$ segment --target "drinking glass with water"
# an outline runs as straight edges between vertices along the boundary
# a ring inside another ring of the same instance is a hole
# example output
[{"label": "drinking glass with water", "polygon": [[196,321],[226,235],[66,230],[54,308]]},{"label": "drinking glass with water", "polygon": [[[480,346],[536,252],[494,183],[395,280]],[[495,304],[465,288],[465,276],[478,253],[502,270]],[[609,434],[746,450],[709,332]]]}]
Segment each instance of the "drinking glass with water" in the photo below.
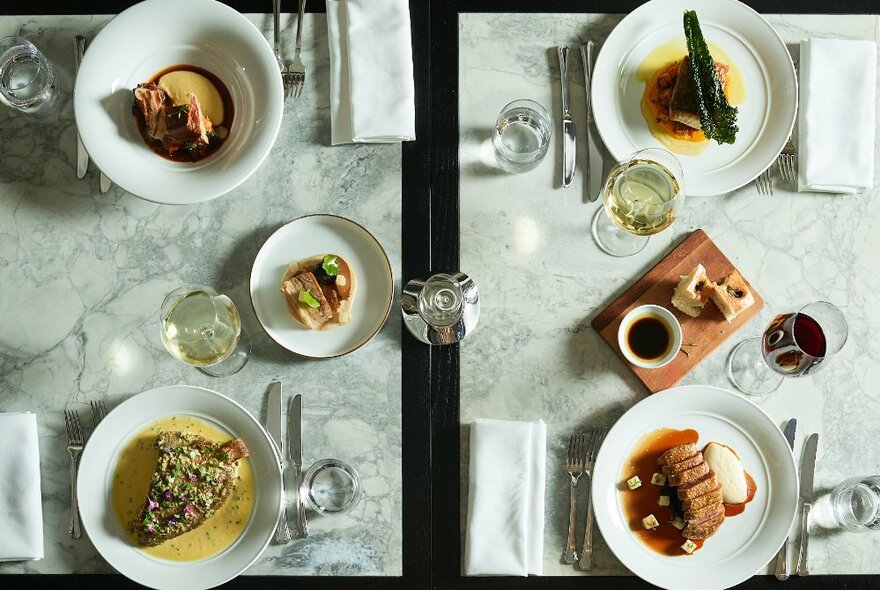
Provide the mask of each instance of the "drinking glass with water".
[{"label": "drinking glass with water", "polygon": [[47,111],[53,103],[57,93],[55,71],[53,66],[33,43],[21,37],[12,36],[0,39],[0,101],[21,112],[34,114]]},{"label": "drinking glass with water", "polygon": [[872,530],[880,530],[880,475],[849,478],[838,484],[831,493],[818,499],[814,504],[811,514],[815,523],[824,528],[842,528],[850,531],[861,532]]},{"label": "drinking glass with water", "polygon": [[520,99],[507,104],[499,114],[493,133],[493,143],[498,164],[507,172],[520,173],[536,168],[547,152],[551,137],[551,119],[545,108],[537,102],[526,99]]}]

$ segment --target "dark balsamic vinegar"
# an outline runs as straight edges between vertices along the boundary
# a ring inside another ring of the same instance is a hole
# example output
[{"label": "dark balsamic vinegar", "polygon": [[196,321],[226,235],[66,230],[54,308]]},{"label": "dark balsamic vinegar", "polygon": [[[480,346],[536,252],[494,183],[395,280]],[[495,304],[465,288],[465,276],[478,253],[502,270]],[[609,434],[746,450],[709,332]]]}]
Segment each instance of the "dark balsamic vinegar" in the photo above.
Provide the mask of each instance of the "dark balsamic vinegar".
[{"label": "dark balsamic vinegar", "polygon": [[632,323],[626,333],[626,342],[630,350],[638,357],[646,361],[655,361],[666,355],[672,342],[672,336],[666,324],[658,318],[651,316],[645,316]]}]

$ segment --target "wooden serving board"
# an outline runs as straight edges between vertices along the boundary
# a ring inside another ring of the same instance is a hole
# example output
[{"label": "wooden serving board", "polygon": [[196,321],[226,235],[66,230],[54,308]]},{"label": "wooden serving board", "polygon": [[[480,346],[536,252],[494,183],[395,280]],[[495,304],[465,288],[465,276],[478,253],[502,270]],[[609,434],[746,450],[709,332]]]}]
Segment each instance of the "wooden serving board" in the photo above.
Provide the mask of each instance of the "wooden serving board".
[{"label": "wooden serving board", "polygon": [[[696,230],[591,321],[592,326],[651,393],[671,387],[679,381],[708,355],[764,307],[764,301],[744,275],[756,302],[730,322],[726,321],[718,308],[711,300],[706,303],[699,317],[693,318],[681,312],[671,304],[673,292],[681,277],[688,274],[698,263],[702,263],[710,280],[719,283],[735,268],[703,230]],[[633,365],[626,360],[618,346],[617,331],[623,317],[634,308],[644,304],[662,305],[676,316],[682,326],[684,352],[680,352],[673,361],[660,368],[646,369]]]}]

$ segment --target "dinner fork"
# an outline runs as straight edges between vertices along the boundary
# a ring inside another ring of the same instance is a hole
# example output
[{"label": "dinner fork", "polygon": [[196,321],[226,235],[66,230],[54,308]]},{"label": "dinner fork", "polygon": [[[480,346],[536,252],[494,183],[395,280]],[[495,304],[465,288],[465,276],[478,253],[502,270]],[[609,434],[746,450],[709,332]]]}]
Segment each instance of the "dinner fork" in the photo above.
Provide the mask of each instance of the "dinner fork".
[{"label": "dinner fork", "polygon": [[787,182],[794,182],[796,177],[795,164],[795,159],[796,151],[790,137],[778,157],[777,162],[780,174],[783,180]]},{"label": "dinner fork", "polygon": [[[588,484],[587,491],[587,503],[586,520],[583,545],[579,563],[580,570],[592,570],[594,567],[592,538],[593,518],[593,509],[591,493],[591,489]],[[584,473],[591,482],[593,469],[598,451],[608,430],[606,427],[592,427],[591,434],[585,460]]]},{"label": "dinner fork", "polygon": [[288,69],[292,78],[293,90],[294,97],[300,97],[302,92],[305,80],[305,68],[301,58],[301,48],[302,30],[306,0],[299,0],[299,7],[294,60],[292,65]]},{"label": "dinner fork", "polygon": [[77,492],[77,476],[79,459],[83,449],[84,441],[81,424],[78,413],[74,410],[65,410],[65,422],[68,439],[68,443],[67,447],[70,457],[70,477],[71,519],[69,532],[73,538],[81,538],[81,531]]},{"label": "dinner fork", "polygon": [[567,563],[575,563],[578,559],[576,547],[576,503],[577,499],[576,488],[579,479],[583,473],[586,447],[585,435],[581,434],[571,435],[565,465],[565,469],[570,478],[570,509],[568,535],[563,559]]},{"label": "dinner fork", "polygon": [[99,400],[97,401],[92,401],[90,402],[92,418],[92,430],[94,431],[100,421],[105,417],[106,413],[106,406],[103,400]]},{"label": "dinner fork", "polygon": [[294,85],[293,76],[289,69],[285,64],[281,57],[280,26],[280,6],[281,0],[273,0],[273,13],[274,41],[273,50],[281,72],[283,87],[283,94],[285,99],[289,97]]},{"label": "dinner fork", "polygon": [[772,185],[770,177],[769,166],[755,179],[755,181],[759,194],[766,195],[773,195]]}]

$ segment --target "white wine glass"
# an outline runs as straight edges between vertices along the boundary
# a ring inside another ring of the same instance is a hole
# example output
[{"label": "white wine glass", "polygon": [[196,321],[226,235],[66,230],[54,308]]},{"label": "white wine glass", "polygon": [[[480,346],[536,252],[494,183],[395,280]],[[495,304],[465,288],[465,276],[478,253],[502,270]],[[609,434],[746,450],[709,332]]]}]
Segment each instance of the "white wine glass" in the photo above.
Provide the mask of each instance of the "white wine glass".
[{"label": "white wine glass", "polygon": [[222,377],[236,373],[244,367],[250,357],[250,347],[242,330],[239,313],[231,299],[209,287],[186,285],[175,289],[166,296],[160,308],[162,341],[168,351],[179,360],[198,369],[211,376]]},{"label": "white wine glass", "polygon": [[620,257],[634,255],[643,249],[652,235],[661,232],[673,223],[684,201],[684,175],[681,165],[676,157],[665,149],[649,148],[634,153],[616,165],[610,172],[603,189],[604,198],[603,207],[596,212],[592,224],[592,234],[598,246],[608,254]]}]

